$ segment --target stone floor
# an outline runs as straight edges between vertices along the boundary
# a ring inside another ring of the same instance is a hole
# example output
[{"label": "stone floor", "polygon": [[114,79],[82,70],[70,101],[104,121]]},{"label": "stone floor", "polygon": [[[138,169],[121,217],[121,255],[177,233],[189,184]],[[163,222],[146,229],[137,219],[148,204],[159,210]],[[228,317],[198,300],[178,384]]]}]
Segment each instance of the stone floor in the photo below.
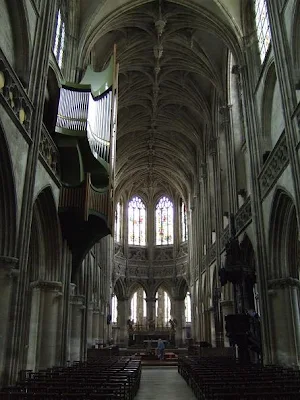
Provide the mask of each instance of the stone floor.
[{"label": "stone floor", "polygon": [[177,367],[142,367],[142,375],[140,388],[135,400],[162,400],[166,399],[175,400],[194,400],[196,399],[193,393],[182,377],[178,374]]}]

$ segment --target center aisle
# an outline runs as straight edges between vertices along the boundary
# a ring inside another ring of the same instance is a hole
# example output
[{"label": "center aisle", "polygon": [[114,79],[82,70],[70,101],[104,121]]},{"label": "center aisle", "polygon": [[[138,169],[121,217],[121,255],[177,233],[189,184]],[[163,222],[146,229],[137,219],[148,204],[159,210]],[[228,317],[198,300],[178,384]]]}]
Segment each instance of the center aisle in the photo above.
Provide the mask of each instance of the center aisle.
[{"label": "center aisle", "polygon": [[142,367],[141,385],[137,395],[134,400],[162,400],[166,399],[175,400],[195,400],[196,398],[190,388],[178,372],[177,367]]}]

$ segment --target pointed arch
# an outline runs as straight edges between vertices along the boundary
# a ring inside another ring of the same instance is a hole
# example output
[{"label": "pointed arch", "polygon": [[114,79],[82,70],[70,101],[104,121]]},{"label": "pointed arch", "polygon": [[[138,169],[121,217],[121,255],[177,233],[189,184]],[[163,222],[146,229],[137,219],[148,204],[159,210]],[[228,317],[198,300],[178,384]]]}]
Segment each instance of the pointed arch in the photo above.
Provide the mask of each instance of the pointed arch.
[{"label": "pointed arch", "polygon": [[262,148],[262,153],[264,160],[267,154],[272,150],[272,132],[271,127],[272,129],[272,109],[274,92],[277,79],[274,61],[272,60],[267,69],[262,104],[262,136],[261,140]]},{"label": "pointed arch", "polygon": [[123,300],[126,296],[126,288],[124,282],[122,278],[119,278],[116,282],[114,286],[114,291],[113,291],[115,295],[116,295],[118,300]]},{"label": "pointed arch", "polygon": [[141,246],[146,245],[146,207],[141,197],[137,196],[133,196],[128,203],[128,245],[137,245]]},{"label": "pointed arch", "polygon": [[53,281],[61,281],[61,264],[62,242],[61,232],[54,198],[51,187],[47,185],[38,195],[34,203],[33,209],[33,213],[30,248],[32,252],[31,257],[38,265],[34,265],[37,270],[32,271],[32,276],[35,280],[37,279]]},{"label": "pointed arch", "polygon": [[17,225],[16,216],[17,212],[15,183],[14,179],[12,162],[8,146],[2,125],[0,122],[0,187],[6,190],[1,190],[0,197],[0,255],[5,256],[14,256],[15,253]]},{"label": "pointed arch", "polygon": [[168,245],[173,244],[174,238],[174,209],[173,202],[166,196],[162,196],[156,203],[155,217],[156,235],[156,245]]},{"label": "pointed arch", "polygon": [[298,266],[299,241],[298,224],[294,201],[291,195],[284,189],[278,188],[275,193],[271,210],[269,230],[269,239],[270,267],[268,273],[268,279],[276,279],[290,277],[299,279]]}]

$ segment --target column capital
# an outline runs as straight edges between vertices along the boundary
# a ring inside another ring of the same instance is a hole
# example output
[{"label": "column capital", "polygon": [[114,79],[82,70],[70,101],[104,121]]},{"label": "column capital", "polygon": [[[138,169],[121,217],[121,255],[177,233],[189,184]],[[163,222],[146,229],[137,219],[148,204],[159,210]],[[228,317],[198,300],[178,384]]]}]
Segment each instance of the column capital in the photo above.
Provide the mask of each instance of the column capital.
[{"label": "column capital", "polygon": [[0,269],[3,268],[8,269],[12,269],[16,268],[17,265],[19,260],[17,259],[19,258],[4,256],[0,256]]},{"label": "column capital", "polygon": [[221,308],[222,307],[230,307],[234,305],[234,304],[233,300],[222,300],[224,301],[220,301]]},{"label": "column capital", "polygon": [[291,287],[295,287],[300,288],[300,282],[298,279],[290,277],[286,277],[288,278],[282,278],[271,280],[268,281],[268,288],[269,290],[276,289],[282,289]]},{"label": "column capital", "polygon": [[155,297],[146,297],[145,300],[147,302],[156,302],[157,300],[157,298]]},{"label": "column capital", "polygon": [[75,305],[77,305],[81,307],[85,308],[84,304],[85,300],[85,296],[81,295],[73,295],[75,296],[71,296],[70,300],[70,304]]},{"label": "column capital", "polygon": [[39,280],[30,283],[30,287],[33,289],[34,288],[39,288],[45,290],[57,291],[61,291],[62,289],[62,283],[57,281],[47,281]]}]

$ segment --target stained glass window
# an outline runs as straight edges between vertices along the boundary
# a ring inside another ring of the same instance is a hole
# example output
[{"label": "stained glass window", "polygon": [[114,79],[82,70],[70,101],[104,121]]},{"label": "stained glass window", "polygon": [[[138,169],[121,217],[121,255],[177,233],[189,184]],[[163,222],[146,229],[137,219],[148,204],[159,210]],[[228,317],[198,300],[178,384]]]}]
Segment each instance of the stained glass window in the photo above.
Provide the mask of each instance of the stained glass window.
[{"label": "stained glass window", "polygon": [[263,62],[268,49],[269,45],[271,41],[271,35],[270,31],[268,13],[267,11],[266,0],[254,0],[255,18],[257,34],[259,50],[260,54],[261,62]]},{"label": "stained glass window", "polygon": [[185,203],[184,203],[181,198],[181,240],[184,242],[188,240],[187,219],[187,214],[186,207]]},{"label": "stained glass window", "polygon": [[156,206],[156,245],[166,245],[173,244],[173,204],[168,198],[164,196],[158,202]]},{"label": "stained glass window", "polygon": [[146,212],[145,205],[139,197],[133,197],[128,206],[128,243],[132,245],[146,245],[146,240],[145,238],[146,234]]},{"label": "stained glass window", "polygon": [[192,319],[191,312],[191,299],[190,294],[188,291],[185,298],[185,317],[186,323],[191,323],[191,317]]},{"label": "stained glass window", "polygon": [[65,41],[65,24],[63,20],[61,10],[58,10],[56,21],[55,35],[53,45],[53,52],[57,61],[59,67],[61,68],[62,66],[64,49]]},{"label": "stained glass window", "polygon": [[114,235],[116,243],[121,241],[121,230],[122,212],[122,208],[120,202],[118,202],[116,207],[115,214],[115,222]]}]

